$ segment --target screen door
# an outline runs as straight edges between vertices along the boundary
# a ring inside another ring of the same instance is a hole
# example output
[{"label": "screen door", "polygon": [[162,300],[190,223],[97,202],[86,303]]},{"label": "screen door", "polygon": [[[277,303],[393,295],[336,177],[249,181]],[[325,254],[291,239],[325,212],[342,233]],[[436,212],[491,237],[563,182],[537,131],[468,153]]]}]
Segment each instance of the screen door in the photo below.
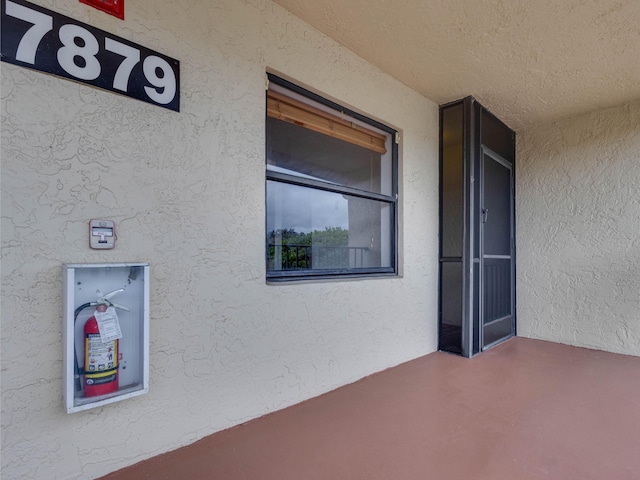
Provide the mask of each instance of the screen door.
[{"label": "screen door", "polygon": [[481,317],[481,342],[483,350],[490,347],[514,334],[514,250],[513,173],[511,164],[484,146],[482,150],[481,235]]}]

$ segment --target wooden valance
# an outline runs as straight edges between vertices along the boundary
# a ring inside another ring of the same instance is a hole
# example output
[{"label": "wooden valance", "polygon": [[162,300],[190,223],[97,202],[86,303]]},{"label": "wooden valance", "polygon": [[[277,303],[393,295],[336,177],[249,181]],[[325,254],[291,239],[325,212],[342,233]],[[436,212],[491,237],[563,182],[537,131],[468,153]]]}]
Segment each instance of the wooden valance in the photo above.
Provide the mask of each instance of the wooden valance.
[{"label": "wooden valance", "polygon": [[267,115],[338,139],[357,145],[382,154],[386,153],[385,142],[387,136],[353,123],[289,97],[278,92],[267,90]]}]

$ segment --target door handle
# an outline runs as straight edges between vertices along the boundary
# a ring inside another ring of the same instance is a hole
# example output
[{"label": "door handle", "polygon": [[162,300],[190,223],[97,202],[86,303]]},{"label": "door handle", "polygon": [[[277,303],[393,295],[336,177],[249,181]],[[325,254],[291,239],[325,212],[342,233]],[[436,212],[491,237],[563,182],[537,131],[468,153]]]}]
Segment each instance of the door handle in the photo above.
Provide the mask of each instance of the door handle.
[{"label": "door handle", "polygon": [[483,208],[482,211],[482,223],[486,223],[488,219],[488,217],[489,209],[485,208]]}]

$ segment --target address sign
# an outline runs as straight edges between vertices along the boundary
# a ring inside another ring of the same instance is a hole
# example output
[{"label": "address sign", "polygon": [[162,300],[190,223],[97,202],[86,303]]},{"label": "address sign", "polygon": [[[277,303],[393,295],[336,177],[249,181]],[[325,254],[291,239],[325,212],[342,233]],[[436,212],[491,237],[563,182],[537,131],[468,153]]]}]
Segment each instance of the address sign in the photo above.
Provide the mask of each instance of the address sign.
[{"label": "address sign", "polygon": [[78,21],[22,0],[1,0],[1,60],[10,63],[52,74],[118,93],[176,111],[180,109],[179,70],[179,61]]}]

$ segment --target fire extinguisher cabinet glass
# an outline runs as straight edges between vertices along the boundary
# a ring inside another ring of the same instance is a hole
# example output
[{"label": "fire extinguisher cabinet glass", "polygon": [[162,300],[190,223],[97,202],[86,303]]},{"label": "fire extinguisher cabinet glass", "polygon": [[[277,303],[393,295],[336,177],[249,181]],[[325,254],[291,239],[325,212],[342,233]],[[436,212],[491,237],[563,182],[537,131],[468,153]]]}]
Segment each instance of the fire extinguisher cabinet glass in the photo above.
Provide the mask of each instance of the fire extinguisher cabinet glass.
[{"label": "fire extinguisher cabinet glass", "polygon": [[64,264],[64,341],[63,382],[64,400],[67,414],[101,406],[148,392],[149,353],[149,263],[116,263],[110,264]]}]

